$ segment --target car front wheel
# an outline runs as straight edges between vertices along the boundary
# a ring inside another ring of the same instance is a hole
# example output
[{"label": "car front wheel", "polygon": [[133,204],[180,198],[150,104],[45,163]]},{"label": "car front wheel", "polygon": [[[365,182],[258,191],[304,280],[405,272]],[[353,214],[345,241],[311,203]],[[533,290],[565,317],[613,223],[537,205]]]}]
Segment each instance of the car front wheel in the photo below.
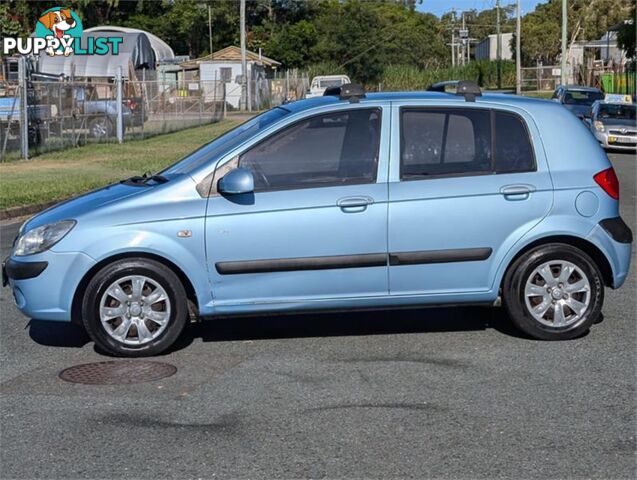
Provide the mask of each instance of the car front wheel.
[{"label": "car front wheel", "polygon": [[538,247],[524,254],[508,269],[503,285],[503,296],[504,304],[514,324],[525,333],[535,338],[545,340],[562,340],[575,338],[585,333],[600,315],[603,302],[604,288],[601,274],[595,263],[585,252],[566,244],[551,244]]},{"label": "car front wheel", "polygon": [[179,336],[185,325],[187,318],[187,303],[185,290],[179,279],[171,269],[156,261],[148,259],[124,259],[115,262],[101,269],[90,281],[86,289],[82,306],[82,317],[85,328],[98,347],[108,353],[118,356],[139,357],[159,354],[171,346]]}]

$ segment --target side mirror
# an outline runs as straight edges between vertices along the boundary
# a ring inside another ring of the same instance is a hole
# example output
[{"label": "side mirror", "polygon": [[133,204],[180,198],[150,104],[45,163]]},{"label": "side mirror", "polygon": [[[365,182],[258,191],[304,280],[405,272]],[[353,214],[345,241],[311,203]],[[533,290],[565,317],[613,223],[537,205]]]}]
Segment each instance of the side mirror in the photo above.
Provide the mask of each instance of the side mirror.
[{"label": "side mirror", "polygon": [[251,170],[244,168],[237,168],[232,170],[220,179],[218,183],[218,191],[223,194],[233,195],[251,193],[254,191],[254,180]]}]

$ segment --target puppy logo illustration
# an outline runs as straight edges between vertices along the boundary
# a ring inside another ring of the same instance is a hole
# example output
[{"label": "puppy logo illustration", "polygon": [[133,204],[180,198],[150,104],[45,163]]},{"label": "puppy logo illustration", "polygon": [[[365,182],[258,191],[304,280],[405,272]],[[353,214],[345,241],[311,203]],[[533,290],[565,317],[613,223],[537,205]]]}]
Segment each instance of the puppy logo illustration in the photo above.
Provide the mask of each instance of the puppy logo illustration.
[{"label": "puppy logo illustration", "polygon": [[74,53],[73,44],[75,38],[81,38],[83,29],[81,21],[77,14],[68,8],[54,7],[42,13],[36,25],[35,36],[42,38],[48,38],[52,37],[58,40],[60,46],[56,48],[50,46],[46,49],[46,53],[51,56],[56,55],[63,55],[67,56]]}]

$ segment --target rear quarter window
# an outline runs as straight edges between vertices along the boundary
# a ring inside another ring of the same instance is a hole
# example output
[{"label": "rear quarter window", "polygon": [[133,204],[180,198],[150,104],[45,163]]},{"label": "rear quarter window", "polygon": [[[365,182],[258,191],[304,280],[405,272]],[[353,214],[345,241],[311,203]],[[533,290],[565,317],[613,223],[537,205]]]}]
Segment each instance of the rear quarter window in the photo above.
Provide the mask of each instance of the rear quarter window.
[{"label": "rear quarter window", "polygon": [[495,146],[495,169],[496,173],[509,173],[534,171],[536,167],[534,154],[528,130],[523,120],[517,115],[510,113],[499,111],[494,111],[495,136],[494,140]]}]

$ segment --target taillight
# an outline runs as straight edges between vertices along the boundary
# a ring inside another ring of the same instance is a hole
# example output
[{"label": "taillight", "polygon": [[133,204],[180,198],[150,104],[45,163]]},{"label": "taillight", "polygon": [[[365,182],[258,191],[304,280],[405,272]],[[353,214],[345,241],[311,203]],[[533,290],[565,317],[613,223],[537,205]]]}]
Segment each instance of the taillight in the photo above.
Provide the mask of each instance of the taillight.
[{"label": "taillight", "polygon": [[593,177],[596,183],[611,197],[616,200],[619,200],[619,183],[615,172],[612,167],[598,173]]}]

